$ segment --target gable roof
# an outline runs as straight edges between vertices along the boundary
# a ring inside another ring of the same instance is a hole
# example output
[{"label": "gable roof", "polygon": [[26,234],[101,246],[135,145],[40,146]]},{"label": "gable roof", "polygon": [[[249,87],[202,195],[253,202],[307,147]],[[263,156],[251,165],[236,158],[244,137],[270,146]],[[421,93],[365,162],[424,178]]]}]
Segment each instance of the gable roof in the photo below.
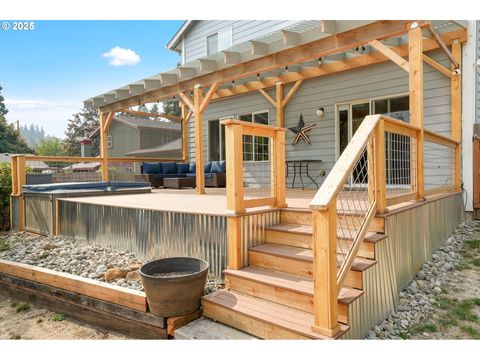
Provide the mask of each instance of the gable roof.
[{"label": "gable roof", "polygon": [[172,38],[166,45],[167,49],[179,52],[180,50],[177,46],[182,38],[185,32],[193,25],[195,21],[193,20],[186,20],[182,25],[177,31]]},{"label": "gable roof", "polygon": [[[118,115],[113,117],[112,121],[116,121],[136,129],[149,129],[157,131],[162,131],[172,133],[181,133],[181,126],[180,122],[170,121],[162,121],[157,119],[153,120],[147,118],[143,118],[131,116],[122,115]],[[98,134],[99,128],[97,127],[88,137],[92,137]]]},{"label": "gable roof", "polygon": [[128,156],[137,156],[142,155],[144,156],[166,154],[181,154],[182,148],[182,139],[177,139],[172,141],[165,144],[145,149],[136,150],[125,154]]}]

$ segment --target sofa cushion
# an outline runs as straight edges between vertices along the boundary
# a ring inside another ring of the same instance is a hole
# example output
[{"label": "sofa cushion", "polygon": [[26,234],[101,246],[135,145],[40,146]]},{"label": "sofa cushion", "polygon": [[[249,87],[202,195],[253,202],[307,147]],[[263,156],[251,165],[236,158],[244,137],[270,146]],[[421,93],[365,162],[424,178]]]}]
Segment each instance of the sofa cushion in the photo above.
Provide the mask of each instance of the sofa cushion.
[{"label": "sofa cushion", "polygon": [[176,174],[177,172],[177,164],[174,162],[163,162],[162,164],[161,162],[162,172],[164,174]]},{"label": "sofa cushion", "polygon": [[196,164],[194,163],[190,163],[189,165],[189,169],[188,173],[195,173],[196,171]]},{"label": "sofa cushion", "polygon": [[142,165],[143,169],[142,173],[145,174],[162,174],[162,168],[160,164],[161,163],[143,163]]},{"label": "sofa cushion", "polygon": [[194,172],[189,172],[185,174],[187,178],[188,177],[195,177],[196,175],[196,173]]},{"label": "sofa cushion", "polygon": [[214,173],[225,173],[226,171],[226,165],[225,161],[214,161],[212,162],[211,171],[209,172]]},{"label": "sofa cushion", "polygon": [[211,171],[212,162],[210,160],[208,163],[207,161],[204,165],[204,173],[210,173]]},{"label": "sofa cushion", "polygon": [[185,164],[177,163],[177,172],[181,174],[185,174],[185,173],[189,172],[189,168],[190,168],[189,164]]}]

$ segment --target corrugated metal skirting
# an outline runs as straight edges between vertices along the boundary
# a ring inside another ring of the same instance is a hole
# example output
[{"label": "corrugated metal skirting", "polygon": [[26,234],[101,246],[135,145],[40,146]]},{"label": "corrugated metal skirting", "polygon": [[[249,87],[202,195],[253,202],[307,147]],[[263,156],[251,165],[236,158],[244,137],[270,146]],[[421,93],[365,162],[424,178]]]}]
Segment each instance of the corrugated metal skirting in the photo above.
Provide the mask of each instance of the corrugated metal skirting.
[{"label": "corrugated metal skirting", "polygon": [[11,218],[11,230],[15,231],[19,231],[20,216],[19,209],[20,197],[18,196],[10,196],[11,206],[10,204]]},{"label": "corrugated metal skirting", "polygon": [[[59,213],[60,235],[126,251],[132,251],[138,257],[148,260],[159,258],[175,256],[190,256],[202,258],[209,262],[210,266],[209,277],[215,279],[222,279],[222,271],[226,268],[227,244],[227,221],[225,216],[219,216],[126,208],[80,203],[69,201],[59,201]],[[244,233],[243,240],[246,247],[263,242],[264,226],[279,222],[279,211],[272,212],[249,215],[243,218]]]},{"label": "corrugated metal skirting", "polygon": [[463,221],[465,217],[462,193],[458,193],[387,217],[385,227],[388,238],[375,244],[375,255],[377,264],[366,270],[363,275],[363,287],[365,294],[351,305],[349,316],[349,321],[352,329],[346,334],[346,338],[362,338],[366,336],[369,329],[383,320],[389,312],[393,311],[398,301],[400,290],[411,281],[424,262],[430,260],[433,253],[453,232],[459,222]]}]

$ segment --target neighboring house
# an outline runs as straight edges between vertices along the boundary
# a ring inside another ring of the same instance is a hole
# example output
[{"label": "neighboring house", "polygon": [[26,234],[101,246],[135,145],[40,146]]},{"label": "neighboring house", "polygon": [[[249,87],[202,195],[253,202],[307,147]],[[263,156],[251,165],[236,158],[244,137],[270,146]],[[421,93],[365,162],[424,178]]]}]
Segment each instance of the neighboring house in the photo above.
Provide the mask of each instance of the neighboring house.
[{"label": "neighboring house", "polygon": [[[26,165],[32,172],[40,172],[51,169],[53,168],[49,166],[44,162],[42,161],[28,161],[27,160]],[[11,161],[10,154],[4,153],[6,154],[0,154],[0,163],[10,163]]]},{"label": "neighboring house", "polygon": [[[108,138],[108,151],[110,156],[115,157],[166,157],[177,158],[181,157],[181,147],[177,151],[173,151],[169,148],[164,152],[163,146],[182,138],[181,137],[181,125],[172,121],[152,120],[144,118],[123,115],[114,117],[109,129]],[[91,137],[98,136],[99,132],[98,129],[89,136]]]}]

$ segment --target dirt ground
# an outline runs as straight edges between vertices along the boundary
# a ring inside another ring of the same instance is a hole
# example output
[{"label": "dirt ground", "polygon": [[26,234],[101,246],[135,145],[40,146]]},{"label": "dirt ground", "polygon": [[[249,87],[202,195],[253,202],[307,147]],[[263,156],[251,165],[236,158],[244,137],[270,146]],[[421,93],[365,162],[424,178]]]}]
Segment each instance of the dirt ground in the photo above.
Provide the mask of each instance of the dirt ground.
[{"label": "dirt ground", "polygon": [[463,258],[455,269],[456,276],[453,280],[446,284],[442,294],[439,300],[435,306],[435,312],[430,322],[424,323],[418,326],[412,332],[416,334],[410,338],[415,339],[480,339],[480,221],[478,229],[474,232],[471,240],[466,240],[461,251]]},{"label": "dirt ground", "polygon": [[70,319],[63,314],[58,314],[30,304],[16,301],[0,293],[0,339],[30,339],[85,340],[113,339],[120,340],[129,339],[129,338],[117,333],[110,332],[102,329],[89,326]]}]

